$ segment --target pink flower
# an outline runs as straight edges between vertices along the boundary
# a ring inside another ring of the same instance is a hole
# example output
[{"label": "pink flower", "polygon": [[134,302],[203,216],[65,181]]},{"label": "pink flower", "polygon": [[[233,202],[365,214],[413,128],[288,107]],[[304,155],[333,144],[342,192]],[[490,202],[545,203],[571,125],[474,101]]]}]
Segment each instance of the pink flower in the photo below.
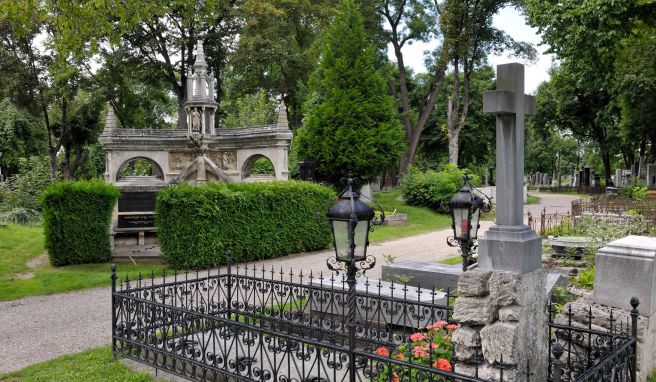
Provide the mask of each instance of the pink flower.
[{"label": "pink flower", "polygon": [[380,346],[382,347],[377,348],[375,352],[377,355],[382,356],[389,356],[389,351],[387,348]]},{"label": "pink flower", "polygon": [[425,350],[422,346],[416,346],[413,351],[414,358],[415,357],[420,358],[424,357],[428,355]]},{"label": "pink flower", "polygon": [[410,336],[411,342],[412,340],[414,342],[423,340],[427,337],[422,333],[415,333]]},{"label": "pink flower", "polygon": [[404,358],[404,354],[400,352],[394,355],[394,357],[400,360],[403,360]]},{"label": "pink flower", "polygon": [[433,328],[440,329],[441,329],[448,325],[447,321],[441,320],[433,324]]},{"label": "pink flower", "polygon": [[452,331],[458,328],[458,325],[456,324],[449,324],[451,325],[447,325],[447,329],[450,331]]},{"label": "pink flower", "polygon": [[448,360],[444,358],[439,358],[433,363],[433,367],[449,372],[453,370],[452,366]]}]

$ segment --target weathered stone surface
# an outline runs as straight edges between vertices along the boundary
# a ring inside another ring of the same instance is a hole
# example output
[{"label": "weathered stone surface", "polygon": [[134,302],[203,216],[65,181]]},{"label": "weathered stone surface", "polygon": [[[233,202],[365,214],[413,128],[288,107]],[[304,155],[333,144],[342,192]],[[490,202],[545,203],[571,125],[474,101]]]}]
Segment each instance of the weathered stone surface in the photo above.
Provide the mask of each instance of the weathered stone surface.
[{"label": "weathered stone surface", "polygon": [[517,363],[516,354],[517,351],[515,341],[517,333],[517,323],[497,322],[482,329],[480,333],[483,355],[486,361],[490,363],[498,363],[506,365],[514,365]]},{"label": "weathered stone surface", "polygon": [[390,264],[382,265],[381,270],[382,280],[398,282],[401,280],[407,281],[407,285],[431,289],[438,289],[452,292],[457,288],[459,278],[462,273],[462,265],[456,265],[454,266],[450,265],[430,263],[415,261],[400,261]]},{"label": "weathered stone surface", "polygon": [[456,299],[454,306],[454,310],[452,318],[461,325],[482,326],[493,322],[496,318],[496,306],[491,301],[490,296],[484,297],[460,297]]},{"label": "weathered stone surface", "polygon": [[489,285],[491,298],[496,305],[501,306],[509,306],[517,303],[517,284],[519,280],[519,276],[517,273],[509,272],[495,272],[490,276]]},{"label": "weathered stone surface", "polygon": [[480,338],[479,331],[473,328],[465,326],[460,326],[454,333],[452,337],[452,341],[455,347],[456,354],[458,354],[458,361],[461,362],[470,363],[475,362],[477,355],[481,354],[480,349]]},{"label": "weathered stone surface", "polygon": [[520,314],[521,308],[515,305],[513,306],[503,307],[499,309],[498,315],[501,322],[515,322],[519,321]]},{"label": "weathered stone surface", "polygon": [[488,270],[476,269],[463,273],[458,280],[458,291],[460,296],[471,297],[477,297],[489,294],[488,281],[492,273],[492,272]]}]

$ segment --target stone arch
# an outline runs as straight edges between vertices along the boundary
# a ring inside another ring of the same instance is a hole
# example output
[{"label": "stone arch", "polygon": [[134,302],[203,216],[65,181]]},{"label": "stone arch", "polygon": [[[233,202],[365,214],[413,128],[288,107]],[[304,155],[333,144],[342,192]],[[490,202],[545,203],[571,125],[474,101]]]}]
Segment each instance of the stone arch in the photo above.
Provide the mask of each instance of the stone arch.
[{"label": "stone arch", "polygon": [[[241,170],[241,176],[242,180],[248,181],[249,180],[253,181],[262,180],[272,180],[276,179],[276,169],[274,164],[272,160],[267,156],[263,154],[258,153],[250,156],[245,160]],[[252,173],[253,165],[257,162],[262,160],[266,160],[270,166],[270,170],[265,173],[254,174]]]},{"label": "stone arch", "polygon": [[[116,172],[116,182],[124,181],[128,181],[132,179],[139,179],[142,181],[146,180],[161,181],[165,181],[165,174],[161,166],[153,159],[146,156],[137,156],[126,159],[119,167]],[[131,169],[127,168],[131,165]],[[126,171],[131,171],[127,173]]]}]

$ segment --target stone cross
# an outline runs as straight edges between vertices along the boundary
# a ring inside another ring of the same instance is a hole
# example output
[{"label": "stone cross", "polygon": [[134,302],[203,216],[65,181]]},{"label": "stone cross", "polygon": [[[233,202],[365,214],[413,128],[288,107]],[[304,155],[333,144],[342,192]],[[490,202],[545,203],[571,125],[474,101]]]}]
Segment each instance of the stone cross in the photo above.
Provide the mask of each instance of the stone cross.
[{"label": "stone cross", "polygon": [[497,183],[496,217],[498,225],[521,225],[523,221],[523,191],[522,180],[524,173],[524,115],[533,115],[535,108],[535,98],[524,94],[524,65],[517,63],[511,63],[497,66],[497,90],[485,92],[483,99],[483,111],[496,114],[496,163]]},{"label": "stone cross", "polygon": [[[523,222],[523,186],[522,182],[524,170],[524,117],[534,113],[535,105],[534,97],[524,94],[524,65],[517,63],[497,65],[497,90],[485,92],[483,98],[484,111],[496,114],[496,171],[497,175],[496,192],[496,224],[489,229],[479,241],[479,268],[513,272],[524,274],[541,269],[541,240],[533,230]],[[543,179],[537,178],[536,182],[541,183]]]}]

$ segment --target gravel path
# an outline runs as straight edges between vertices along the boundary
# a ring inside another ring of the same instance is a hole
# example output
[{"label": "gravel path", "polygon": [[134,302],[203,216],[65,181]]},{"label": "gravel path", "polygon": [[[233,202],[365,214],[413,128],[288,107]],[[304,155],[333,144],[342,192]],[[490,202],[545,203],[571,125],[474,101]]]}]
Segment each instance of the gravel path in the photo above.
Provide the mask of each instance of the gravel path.
[{"label": "gravel path", "polygon": [[[28,365],[110,343],[111,314],[110,295],[110,288],[105,287],[83,291],[49,296],[31,297],[9,302],[0,302],[0,373],[18,370]],[[372,245],[367,252],[376,256],[378,264],[384,264],[383,255],[391,255],[396,257],[397,261],[408,259],[434,262],[457,255],[457,249],[446,246],[446,238],[451,235],[452,230],[448,229]],[[295,273],[300,269],[326,272],[325,259],[332,254],[332,250],[298,254],[272,260],[261,261],[256,264],[286,270],[294,267]],[[535,213],[546,207],[548,211],[567,212],[574,196],[543,194],[534,194],[541,198],[540,204],[525,206],[526,210]],[[379,278],[381,266],[377,266],[366,274],[372,278]],[[493,223],[486,221],[481,223],[480,235],[486,231]]]}]

